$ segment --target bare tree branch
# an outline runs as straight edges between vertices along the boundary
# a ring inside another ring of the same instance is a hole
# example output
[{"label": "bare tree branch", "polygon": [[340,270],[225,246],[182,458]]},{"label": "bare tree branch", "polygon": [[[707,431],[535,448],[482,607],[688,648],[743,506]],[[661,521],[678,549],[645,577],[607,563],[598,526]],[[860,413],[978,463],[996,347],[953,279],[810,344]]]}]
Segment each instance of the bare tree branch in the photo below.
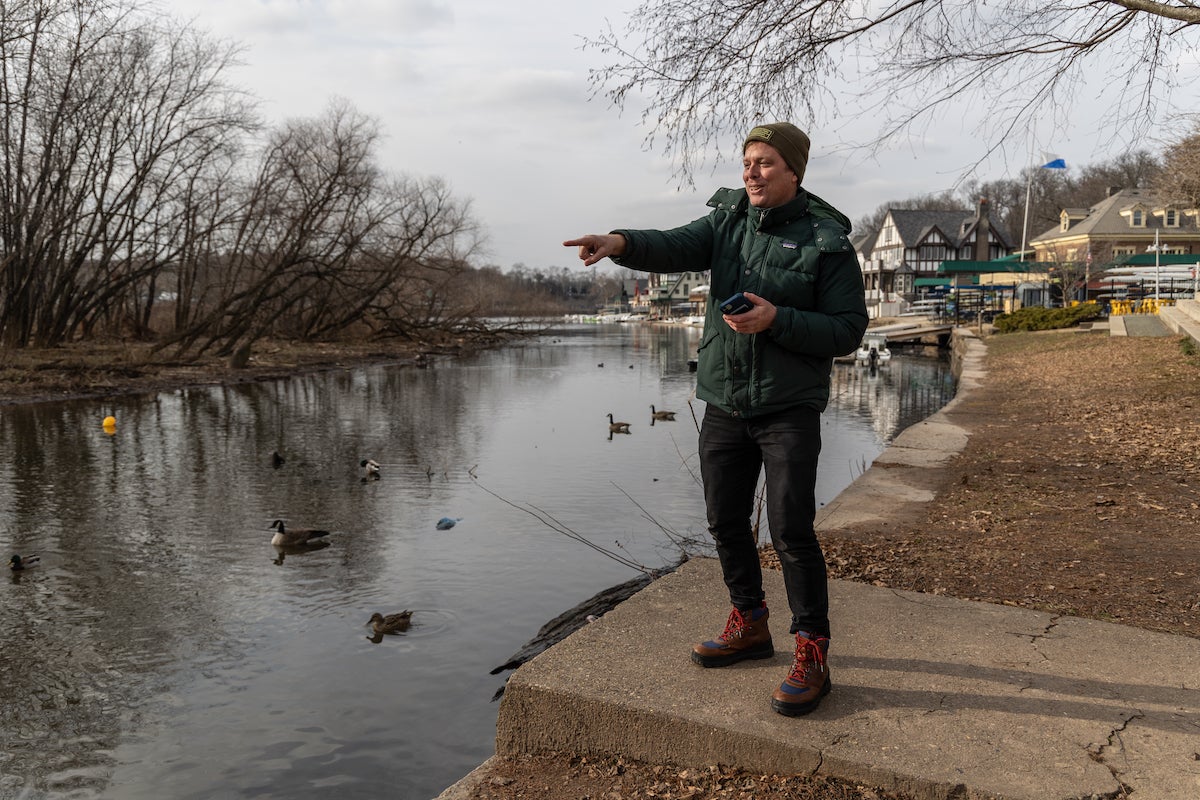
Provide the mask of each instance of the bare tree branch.
[{"label": "bare tree branch", "polygon": [[674,158],[679,182],[690,184],[698,168],[719,155],[734,133],[757,121],[788,119],[807,127],[852,118],[868,118],[879,125],[875,138],[849,145],[875,150],[901,137],[919,135],[936,122],[966,107],[990,110],[979,131],[982,157],[1003,147],[1010,138],[1045,116],[1064,120],[1083,81],[1105,81],[1116,95],[1107,124],[1133,141],[1149,127],[1185,80],[1177,72],[1177,56],[1195,49],[1200,33],[1200,9],[1195,2],[1162,3],[1143,0],[894,0],[885,3],[874,0],[645,0],[630,16],[622,36],[609,29],[583,45],[608,57],[608,65],[591,73],[593,91],[620,108],[637,106],[648,129],[645,144]]}]

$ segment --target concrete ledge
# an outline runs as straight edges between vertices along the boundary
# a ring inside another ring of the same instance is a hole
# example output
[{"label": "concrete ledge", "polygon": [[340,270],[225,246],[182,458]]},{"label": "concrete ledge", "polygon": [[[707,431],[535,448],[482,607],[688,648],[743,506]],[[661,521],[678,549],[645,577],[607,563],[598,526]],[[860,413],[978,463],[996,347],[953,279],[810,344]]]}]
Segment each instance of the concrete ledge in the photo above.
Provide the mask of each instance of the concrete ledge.
[{"label": "concrete ledge", "polygon": [[1172,333],[1189,336],[1196,343],[1200,344],[1200,304],[1195,300],[1180,301],[1174,306],[1166,307],[1160,310],[1159,317]]},{"label": "concrete ledge", "polygon": [[975,336],[960,328],[955,342],[958,377],[958,388],[954,398],[937,413],[901,432],[858,479],[818,511],[816,525],[818,531],[838,530],[869,522],[876,522],[905,513],[933,500],[935,482],[928,470],[943,466],[966,445],[970,433],[950,420],[954,408],[981,385],[985,372],[983,362],[987,347]]},{"label": "concrete ledge", "polygon": [[[1114,796],[1124,785],[1143,798],[1200,797],[1200,641],[1093,621],[839,581],[830,583],[835,628],[830,660],[834,689],[814,714],[796,719],[776,715],[768,698],[791,664],[786,612],[770,619],[777,656],[721,669],[702,669],[688,661],[692,641],[719,628],[729,608],[717,562],[696,558],[520,668],[508,682],[497,725],[497,753],[504,756],[565,750],[698,767],[721,763],[763,773],[824,775],[867,783],[915,797],[1081,798]],[[768,598],[784,609],[781,574],[765,575]]]}]

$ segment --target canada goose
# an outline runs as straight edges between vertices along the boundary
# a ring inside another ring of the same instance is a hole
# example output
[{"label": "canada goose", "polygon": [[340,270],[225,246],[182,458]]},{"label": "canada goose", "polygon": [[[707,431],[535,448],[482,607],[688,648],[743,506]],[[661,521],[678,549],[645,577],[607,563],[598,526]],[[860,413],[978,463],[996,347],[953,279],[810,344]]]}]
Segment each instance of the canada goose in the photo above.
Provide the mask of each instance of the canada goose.
[{"label": "canada goose", "polygon": [[652,412],[652,419],[666,421],[674,421],[676,412],[672,411],[657,411],[652,403],[650,407]]},{"label": "canada goose", "polygon": [[10,560],[10,568],[14,571],[18,571],[30,568],[37,565],[41,559],[39,555],[33,554],[22,556],[18,554],[13,554]]},{"label": "canada goose", "polygon": [[371,479],[378,480],[381,476],[380,465],[375,461],[371,459],[364,459],[360,461],[360,466],[363,470],[363,480]]},{"label": "canada goose", "polygon": [[608,413],[607,416],[609,420],[609,431],[615,433],[630,433],[630,423],[615,421],[612,413]]},{"label": "canada goose", "polygon": [[369,623],[376,634],[400,633],[409,629],[413,612],[408,609],[398,613],[385,615],[376,612],[371,615]]},{"label": "canada goose", "polygon": [[309,528],[286,530],[283,520],[277,519],[271,524],[270,529],[277,529],[271,540],[271,544],[279,547],[312,545],[319,544],[315,541],[331,533],[325,530],[318,530]]}]

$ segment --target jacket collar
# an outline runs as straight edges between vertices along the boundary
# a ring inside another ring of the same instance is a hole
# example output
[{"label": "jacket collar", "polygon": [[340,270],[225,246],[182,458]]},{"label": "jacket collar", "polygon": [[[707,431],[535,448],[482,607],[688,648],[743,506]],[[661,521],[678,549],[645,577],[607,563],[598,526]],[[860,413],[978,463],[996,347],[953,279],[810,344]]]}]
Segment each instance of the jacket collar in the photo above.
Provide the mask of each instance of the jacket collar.
[{"label": "jacket collar", "polygon": [[783,205],[769,209],[760,210],[750,205],[748,195],[744,188],[738,189],[723,188],[718,190],[708,202],[709,207],[745,214],[758,229],[788,224],[809,214],[809,195],[802,187],[795,197]]}]

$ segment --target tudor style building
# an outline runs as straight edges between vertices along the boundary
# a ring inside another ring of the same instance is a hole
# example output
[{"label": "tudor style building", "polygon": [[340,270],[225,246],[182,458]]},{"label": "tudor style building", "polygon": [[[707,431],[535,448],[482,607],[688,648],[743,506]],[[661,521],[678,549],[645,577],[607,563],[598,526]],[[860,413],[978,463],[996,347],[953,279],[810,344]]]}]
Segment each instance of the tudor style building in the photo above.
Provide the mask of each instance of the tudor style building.
[{"label": "tudor style building", "polygon": [[1006,234],[990,220],[988,199],[982,197],[974,211],[956,210],[940,211],[896,209],[889,210],[879,231],[859,238],[855,242],[862,270],[869,314],[873,317],[900,314],[924,295],[924,289],[947,282],[937,274],[944,261],[959,260],[989,261],[1007,256],[1013,249]]}]

